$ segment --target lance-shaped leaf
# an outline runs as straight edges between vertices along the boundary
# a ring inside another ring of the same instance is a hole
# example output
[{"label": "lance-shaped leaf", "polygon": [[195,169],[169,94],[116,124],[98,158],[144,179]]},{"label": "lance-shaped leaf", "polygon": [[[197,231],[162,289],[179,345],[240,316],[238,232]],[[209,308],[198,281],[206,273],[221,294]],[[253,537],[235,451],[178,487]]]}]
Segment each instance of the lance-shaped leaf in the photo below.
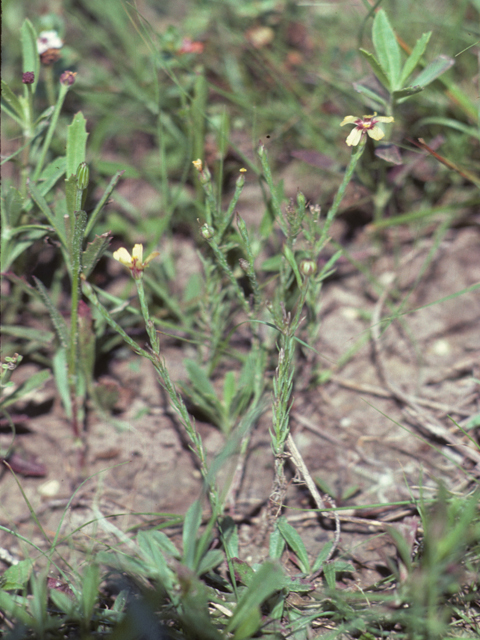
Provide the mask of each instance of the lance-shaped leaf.
[{"label": "lance-shaped leaf", "polygon": [[87,279],[98,262],[109,246],[112,238],[112,237],[108,232],[99,236],[97,235],[93,241],[87,244],[87,247],[82,255],[82,272]]},{"label": "lance-shaped leaf", "polygon": [[80,163],[85,162],[86,152],[86,145],[88,134],[86,130],[86,120],[81,112],[78,112],[74,117],[71,125],[68,126],[66,153],[66,173],[67,179],[76,174],[77,169]]},{"label": "lance-shaped leaf", "polygon": [[32,92],[35,93],[36,88],[39,77],[40,64],[39,55],[37,49],[37,34],[30,20],[25,19],[21,29],[21,36],[22,50],[23,64],[22,68],[23,72],[33,72],[35,76],[34,82],[32,85]]},{"label": "lance-shaped leaf", "polygon": [[46,370],[42,370],[33,375],[8,396],[4,398],[0,401],[0,407],[2,410],[18,401],[28,393],[41,387],[51,376],[50,371]]},{"label": "lance-shaped leaf", "polygon": [[412,73],[419,62],[421,57],[425,51],[427,45],[431,36],[432,32],[428,32],[423,34],[417,41],[409,57],[405,63],[401,75],[400,80],[399,87],[403,87],[403,86],[409,77]]},{"label": "lance-shaped leaf", "polygon": [[21,103],[19,99],[15,94],[10,88],[8,84],[2,79],[1,82],[2,92],[2,98],[5,102],[7,104],[12,107],[12,108],[18,116],[19,121],[23,122],[24,111]]},{"label": "lance-shaped leaf", "polygon": [[48,292],[43,283],[34,276],[33,278],[37,290],[48,311],[60,342],[65,348],[69,340],[69,332],[65,321],[49,297]]},{"label": "lance-shaped leaf", "polygon": [[441,54],[430,63],[415,79],[415,85],[420,85],[423,87],[431,83],[455,64],[454,58]]},{"label": "lance-shaped leaf", "polygon": [[395,100],[402,100],[402,102],[407,98],[413,95],[422,91],[425,87],[418,85],[407,87],[393,92],[393,96]]},{"label": "lance-shaped leaf", "polygon": [[378,61],[373,54],[361,48],[360,52],[365,58],[367,60],[376,76],[383,86],[389,90],[390,90],[390,81],[388,77],[386,72]]},{"label": "lance-shaped leaf", "polygon": [[384,70],[389,81],[389,89],[393,91],[400,88],[399,84],[401,72],[401,52],[394,32],[384,10],[380,10],[377,14],[374,20],[372,32],[373,43],[380,66]]},{"label": "lance-shaped leaf", "polygon": [[101,199],[90,216],[85,232],[85,235],[88,236],[92,229],[102,209],[106,202],[116,185],[118,181],[125,171],[118,171],[113,177],[110,182],[105,191]]},{"label": "lance-shaped leaf", "polygon": [[62,243],[66,246],[66,238],[65,231],[58,222],[57,218],[50,208],[40,191],[34,184],[33,182],[29,182],[27,187],[32,198],[45,216],[50,224],[54,229]]}]

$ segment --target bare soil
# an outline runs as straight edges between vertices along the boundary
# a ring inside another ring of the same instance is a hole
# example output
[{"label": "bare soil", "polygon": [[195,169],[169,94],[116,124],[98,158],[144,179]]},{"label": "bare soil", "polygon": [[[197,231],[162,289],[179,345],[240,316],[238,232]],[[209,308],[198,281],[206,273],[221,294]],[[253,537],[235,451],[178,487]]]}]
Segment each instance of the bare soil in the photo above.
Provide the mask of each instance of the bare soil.
[{"label": "bare soil", "polygon": [[[359,256],[381,287],[346,261],[324,286],[320,337],[315,347],[322,357],[315,373],[307,354],[303,354],[296,383],[291,418],[293,437],[313,477],[330,486],[342,517],[342,531],[337,555],[352,562],[356,569],[353,581],[365,589],[388,572],[386,557],[395,553],[387,532],[387,524],[410,525],[417,514],[411,500],[422,490],[427,497],[435,493],[440,481],[452,489],[465,488],[469,477],[478,475],[479,452],[453,421],[461,426],[480,409],[479,385],[473,378],[480,379],[480,297],[477,290],[438,302],[480,281],[480,235],[478,223],[450,229],[430,262],[426,260],[434,245],[434,235],[424,232],[416,237],[384,234],[378,255],[371,256],[372,239],[364,228],[347,247],[352,254]],[[103,541],[112,543],[111,525],[124,531],[165,521],[166,514],[183,514],[201,491],[200,475],[187,443],[149,364],[123,349],[100,383],[119,392],[117,419],[129,427],[122,432],[92,412],[88,415],[87,454],[80,472],[78,453],[52,381],[15,410],[37,413],[19,425],[14,450],[24,460],[44,465],[44,477],[18,476],[25,498],[12,474],[4,467],[0,481],[0,523],[46,550],[47,543],[32,518],[25,497],[35,511],[46,535],[52,540],[61,521],[61,550],[67,557],[76,550],[86,550]],[[267,411],[260,419],[252,436],[234,516],[239,524],[243,558],[256,560],[267,553],[258,535],[273,481],[273,462],[268,431],[272,415]],[[316,515],[306,488],[295,481],[292,468],[285,508],[286,517],[300,532],[313,558],[333,533],[332,520]],[[174,380],[186,379],[182,364],[186,351],[176,341],[163,340],[164,355]],[[216,427],[197,421],[210,457],[219,452],[226,440]],[[2,531],[0,545],[21,558],[38,552]],[[402,299],[407,299],[404,310],[419,309],[382,324]],[[18,383],[36,371],[36,365],[20,366],[11,379]],[[189,239],[176,239],[176,254],[194,255]],[[317,381],[321,367],[334,370],[330,380],[321,386]],[[0,446],[6,450],[12,438],[8,427],[0,433]],[[351,358],[341,365],[338,360],[352,348]],[[336,233],[340,237],[345,230],[339,221]],[[377,327],[370,338],[370,325]]]}]

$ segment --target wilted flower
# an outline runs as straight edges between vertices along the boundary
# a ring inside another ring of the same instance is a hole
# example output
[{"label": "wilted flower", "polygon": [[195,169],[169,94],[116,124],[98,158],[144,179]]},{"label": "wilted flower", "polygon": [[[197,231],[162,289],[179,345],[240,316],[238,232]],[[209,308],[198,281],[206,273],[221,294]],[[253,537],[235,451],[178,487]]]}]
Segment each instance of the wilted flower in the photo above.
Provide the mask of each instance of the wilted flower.
[{"label": "wilted flower", "polygon": [[123,247],[113,253],[113,258],[129,268],[135,280],[139,280],[141,277],[144,270],[153,259],[159,255],[158,251],[153,252],[143,261],[143,244],[137,244],[133,246],[132,255]]},{"label": "wilted flower", "polygon": [[50,65],[56,62],[60,57],[60,50],[63,46],[63,42],[56,31],[52,30],[53,31],[42,31],[37,39],[37,50],[40,56],[41,63],[45,65]]},{"label": "wilted flower", "polygon": [[192,163],[197,171],[201,172],[203,170],[203,166],[202,161],[201,159],[197,159],[199,160],[192,161]]},{"label": "wilted flower", "polygon": [[394,117],[379,116],[375,113],[372,115],[367,115],[360,118],[353,116],[349,116],[345,117],[340,126],[344,126],[346,124],[354,124],[355,126],[347,137],[346,142],[347,146],[354,146],[358,145],[362,138],[366,135],[377,141],[382,139],[386,133],[377,125],[378,122],[385,123],[390,123],[394,121]]}]

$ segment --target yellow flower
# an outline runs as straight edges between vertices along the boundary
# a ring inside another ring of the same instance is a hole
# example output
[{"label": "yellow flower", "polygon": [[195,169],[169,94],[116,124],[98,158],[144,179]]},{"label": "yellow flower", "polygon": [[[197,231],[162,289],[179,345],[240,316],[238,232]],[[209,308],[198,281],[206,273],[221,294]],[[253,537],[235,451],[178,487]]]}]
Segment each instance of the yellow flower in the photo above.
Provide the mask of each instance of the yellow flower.
[{"label": "yellow flower", "polygon": [[380,140],[384,137],[385,133],[377,124],[378,122],[389,123],[394,121],[394,117],[377,116],[376,112],[372,115],[367,115],[360,118],[353,116],[349,116],[345,117],[340,126],[344,126],[346,124],[355,124],[355,126],[347,137],[346,142],[347,146],[354,146],[358,145],[363,137],[368,134],[368,136],[375,140]]},{"label": "yellow flower", "polygon": [[143,261],[143,244],[137,244],[133,246],[132,255],[123,247],[113,253],[113,258],[131,270],[132,275],[134,279],[139,280],[144,270],[153,259],[159,255],[158,251],[153,252]]},{"label": "yellow flower", "polygon": [[198,160],[192,161],[192,163],[197,171],[201,172],[203,169],[203,164],[201,159],[196,159]]}]

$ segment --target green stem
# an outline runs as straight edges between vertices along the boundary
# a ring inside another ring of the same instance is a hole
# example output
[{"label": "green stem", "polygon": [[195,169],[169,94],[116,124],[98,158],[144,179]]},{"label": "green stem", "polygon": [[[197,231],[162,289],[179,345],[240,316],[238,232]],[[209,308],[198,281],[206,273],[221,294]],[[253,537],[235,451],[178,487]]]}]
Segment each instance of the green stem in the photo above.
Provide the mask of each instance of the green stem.
[{"label": "green stem", "polygon": [[337,213],[342,200],[345,194],[346,188],[351,180],[357,164],[365,149],[366,145],[361,142],[352,154],[350,161],[341,184],[336,194],[330,209],[327,214],[320,238],[317,243],[317,247],[322,247],[327,237],[331,225]]},{"label": "green stem", "polygon": [[69,85],[60,84],[60,89],[59,94],[48,130],[44,141],[33,177],[33,181],[36,182],[40,176],[45,160],[46,155],[50,145],[57,123],[63,103],[70,87]]}]

